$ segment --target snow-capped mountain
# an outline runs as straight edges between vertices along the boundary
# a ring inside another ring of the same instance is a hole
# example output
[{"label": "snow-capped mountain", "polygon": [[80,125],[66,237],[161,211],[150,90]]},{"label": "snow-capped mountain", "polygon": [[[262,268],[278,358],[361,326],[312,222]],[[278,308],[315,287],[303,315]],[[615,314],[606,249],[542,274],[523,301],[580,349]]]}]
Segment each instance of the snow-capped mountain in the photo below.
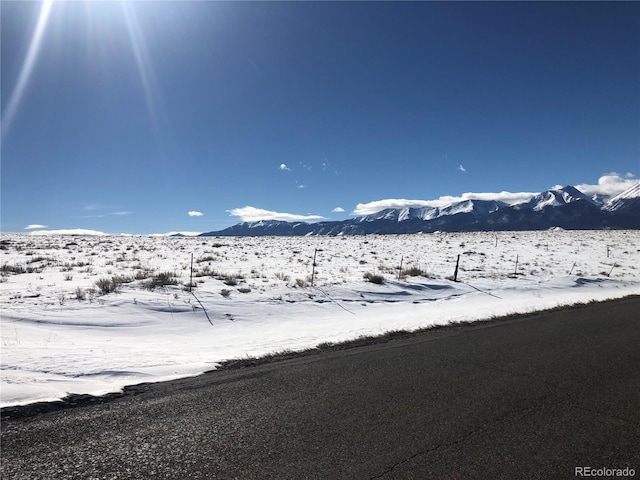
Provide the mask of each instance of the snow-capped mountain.
[{"label": "snow-capped mountain", "polygon": [[382,210],[376,213],[347,220],[312,223],[275,221],[244,222],[223,230],[201,234],[205,236],[265,236],[340,235],[424,233],[443,231],[539,230],[560,227],[566,229],[640,229],[640,182],[624,192],[605,202],[588,197],[573,186],[547,190],[522,203],[511,205],[498,201],[466,200],[438,207],[400,208]]},{"label": "snow-capped mountain", "polygon": [[572,186],[567,186],[565,187],[546,191],[534,196],[527,202],[515,205],[516,209],[531,209],[535,211],[541,211],[549,207],[556,207],[580,201],[590,203],[596,205],[594,201]]},{"label": "snow-capped mountain", "polygon": [[629,211],[634,210],[636,213],[640,211],[640,181],[638,183],[614,197],[604,204],[603,208],[608,211],[612,212],[621,211]]},{"label": "snow-capped mountain", "polygon": [[434,218],[437,214],[438,209],[433,207],[422,207],[418,208],[412,207],[406,207],[404,208],[388,208],[372,214],[363,216],[358,218],[358,221],[363,222],[373,222],[383,220],[398,222],[414,219],[428,220]]},{"label": "snow-capped mountain", "polygon": [[358,218],[358,222],[372,222],[380,220],[386,220],[400,222],[411,220],[418,220],[429,221],[444,216],[455,215],[464,213],[471,214],[476,217],[484,216],[507,205],[503,202],[497,201],[471,200],[465,200],[441,207],[424,207],[416,208],[408,207],[404,208],[388,209]]}]

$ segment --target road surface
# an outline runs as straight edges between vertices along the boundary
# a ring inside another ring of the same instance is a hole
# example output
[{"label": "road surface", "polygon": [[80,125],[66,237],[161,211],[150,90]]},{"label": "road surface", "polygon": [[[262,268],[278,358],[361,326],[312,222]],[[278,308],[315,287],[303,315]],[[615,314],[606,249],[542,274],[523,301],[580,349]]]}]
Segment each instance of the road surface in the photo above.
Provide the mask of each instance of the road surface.
[{"label": "road surface", "polygon": [[131,388],[127,394],[106,402],[19,417],[9,410],[3,410],[0,476],[5,480],[14,479],[464,479],[575,479],[576,468],[633,469],[640,479],[640,296],[621,300],[517,318],[435,330],[382,343],[299,357],[256,366],[212,372],[198,377]]}]

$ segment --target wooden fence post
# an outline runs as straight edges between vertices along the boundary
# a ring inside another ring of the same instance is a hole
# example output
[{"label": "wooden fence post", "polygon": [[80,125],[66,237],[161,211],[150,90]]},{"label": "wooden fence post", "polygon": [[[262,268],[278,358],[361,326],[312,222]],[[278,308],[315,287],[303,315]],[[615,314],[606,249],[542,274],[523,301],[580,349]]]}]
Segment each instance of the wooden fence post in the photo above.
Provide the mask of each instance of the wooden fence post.
[{"label": "wooden fence post", "polygon": [[192,282],[193,275],[193,252],[191,255],[191,262],[190,273],[189,292],[193,292],[192,291],[193,280]]},{"label": "wooden fence post", "polygon": [[460,254],[458,254],[455,268],[453,280],[455,282],[459,281],[457,279],[459,267]]},{"label": "wooden fence post", "polygon": [[314,254],[312,266],[311,285],[311,286],[315,286],[314,285],[315,267],[317,266],[316,261],[316,257],[318,250],[319,249],[315,249]]}]

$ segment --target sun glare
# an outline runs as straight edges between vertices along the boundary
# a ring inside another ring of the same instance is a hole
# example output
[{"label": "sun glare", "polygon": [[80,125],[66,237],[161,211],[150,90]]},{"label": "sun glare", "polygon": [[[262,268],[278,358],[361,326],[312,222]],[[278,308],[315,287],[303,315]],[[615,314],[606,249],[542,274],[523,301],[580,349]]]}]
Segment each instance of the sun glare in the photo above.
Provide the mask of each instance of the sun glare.
[{"label": "sun glare", "polygon": [[42,43],[42,39],[47,26],[54,0],[45,0],[42,4],[35,29],[31,39],[26,57],[20,71],[19,77],[16,86],[11,94],[5,113],[2,119],[2,137],[4,137],[9,130],[16,114],[32,73]]},{"label": "sun glare", "polygon": [[156,134],[159,133],[158,117],[154,100],[153,75],[153,71],[144,39],[137,18],[133,9],[129,3],[125,0],[120,1],[130,41],[141,83],[144,91],[145,99],[151,120]]},{"label": "sun glare", "polygon": [[[153,69],[144,35],[133,4],[127,0],[121,0],[110,4],[100,4],[89,1],[83,2],[86,8],[84,20],[89,26],[89,37],[85,40],[90,43],[93,36],[98,43],[100,36],[113,34],[116,30],[108,27],[119,23],[124,27],[144,96],[144,100],[154,132],[159,136],[160,124],[160,116],[158,112],[163,110],[158,106]],[[9,97],[7,105],[2,114],[2,140],[6,137],[20,110],[21,105],[28,90],[29,84],[33,76],[47,30],[51,30],[51,24],[53,19],[52,10],[60,5],[53,7],[57,3],[66,3],[61,0],[45,0],[41,4],[35,27],[31,35],[27,52],[19,71],[18,79]],[[63,15],[65,20],[73,23],[75,18],[73,14],[67,15],[63,12],[56,12],[56,17]],[[92,30],[90,25],[97,21],[101,23],[102,29],[97,23]],[[57,36],[54,41],[58,42],[63,39]]]}]

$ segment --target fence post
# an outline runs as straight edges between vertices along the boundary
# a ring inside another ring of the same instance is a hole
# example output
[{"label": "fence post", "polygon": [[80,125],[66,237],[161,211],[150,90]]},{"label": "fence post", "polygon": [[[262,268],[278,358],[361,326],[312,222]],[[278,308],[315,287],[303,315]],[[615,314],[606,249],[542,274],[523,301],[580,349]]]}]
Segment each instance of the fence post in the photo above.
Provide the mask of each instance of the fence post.
[{"label": "fence post", "polygon": [[313,288],[314,284],[315,268],[317,266],[316,261],[316,257],[318,249],[316,248],[314,252],[314,254],[312,266],[311,285]]},{"label": "fence post", "polygon": [[192,292],[192,287],[193,281],[192,283],[193,273],[193,252],[191,255],[190,278],[189,287],[189,292]]},{"label": "fence post", "polygon": [[459,281],[457,279],[459,266],[460,254],[458,254],[455,268],[453,280],[455,282]]}]

